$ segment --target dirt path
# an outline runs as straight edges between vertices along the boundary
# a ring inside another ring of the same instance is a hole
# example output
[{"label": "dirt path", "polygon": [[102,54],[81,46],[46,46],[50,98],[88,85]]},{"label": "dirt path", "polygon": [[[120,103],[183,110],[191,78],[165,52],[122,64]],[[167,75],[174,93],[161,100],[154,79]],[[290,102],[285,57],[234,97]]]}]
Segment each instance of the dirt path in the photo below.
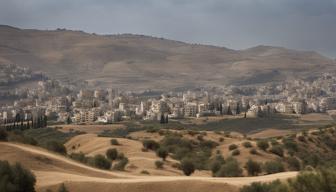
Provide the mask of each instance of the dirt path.
[{"label": "dirt path", "polygon": [[160,182],[183,181],[197,181],[217,183],[224,183],[236,186],[240,186],[249,184],[253,182],[267,182],[272,181],[278,179],[282,180],[294,177],[299,173],[297,172],[286,172],[269,175],[253,177],[244,177],[224,178],[204,177],[190,176],[192,177],[182,176],[136,176],[125,173],[107,171],[96,169],[74,161],[65,157],[44,150],[36,147],[21,144],[9,143],[0,143],[0,145],[5,145],[20,149],[28,152],[36,154],[41,155],[54,159],[79,167],[87,169],[91,171],[106,173],[118,178],[110,179],[97,177],[93,177],[60,172],[43,171],[33,170],[37,177],[37,187],[43,187],[53,185],[65,182],[89,182],[112,183],[147,183]]},{"label": "dirt path", "polygon": [[53,185],[58,184],[64,182],[90,182],[113,183],[146,183],[159,182],[182,181],[202,181],[218,183],[224,183],[236,186],[240,186],[249,184],[253,182],[269,182],[278,179],[283,180],[297,176],[297,172],[286,172],[269,175],[254,177],[245,177],[223,178],[201,177],[172,176],[138,176],[135,178],[112,179],[93,177],[84,176],[65,173],[56,172],[38,171],[34,171],[35,175],[40,179],[44,181],[38,182],[37,185],[41,187]]}]

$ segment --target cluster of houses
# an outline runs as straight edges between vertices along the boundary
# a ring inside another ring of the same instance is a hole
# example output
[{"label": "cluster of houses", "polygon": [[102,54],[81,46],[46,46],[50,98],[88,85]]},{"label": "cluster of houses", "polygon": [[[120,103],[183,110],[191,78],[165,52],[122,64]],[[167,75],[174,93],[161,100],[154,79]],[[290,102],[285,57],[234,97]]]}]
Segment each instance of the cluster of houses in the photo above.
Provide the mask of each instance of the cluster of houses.
[{"label": "cluster of houses", "polygon": [[76,91],[73,88],[65,86],[56,81],[48,80],[39,82],[39,87],[35,90],[29,90],[27,96],[14,101],[13,105],[8,105],[0,107],[0,121],[13,118],[19,113],[26,119],[42,114],[47,116],[49,121],[80,124],[107,123],[113,123],[125,120],[133,119],[156,120],[165,123],[170,119],[195,118],[207,116],[235,115],[242,114],[248,118],[264,117],[274,113],[302,114],[307,113],[324,113],[330,110],[336,110],[336,78],[330,74],[326,74],[313,81],[293,80],[277,84],[256,86],[225,86],[218,88],[203,88],[187,91],[166,92],[159,95],[150,96],[139,93],[129,92],[122,92],[115,89],[101,89],[97,90],[83,89]]}]

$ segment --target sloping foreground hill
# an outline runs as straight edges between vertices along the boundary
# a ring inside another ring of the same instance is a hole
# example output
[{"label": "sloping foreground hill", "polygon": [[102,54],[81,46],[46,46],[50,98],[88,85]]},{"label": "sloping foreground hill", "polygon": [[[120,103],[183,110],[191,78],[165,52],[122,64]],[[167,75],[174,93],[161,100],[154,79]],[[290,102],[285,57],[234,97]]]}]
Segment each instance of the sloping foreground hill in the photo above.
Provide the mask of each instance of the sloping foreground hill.
[{"label": "sloping foreground hill", "polygon": [[70,191],[79,191],[83,192],[96,191],[110,191],[115,190],[124,192],[133,191],[131,192],[170,191],[184,191],[188,192],[205,191],[221,191],[236,192],[240,186],[258,181],[265,182],[277,179],[286,179],[296,176],[297,172],[286,172],[278,174],[256,177],[234,178],[220,178],[198,177],[186,177],[182,176],[178,177],[160,176],[153,177],[149,176],[133,176],[127,173],[103,171],[86,166],[63,157],[49,152],[39,148],[26,145],[2,142],[0,145],[1,160],[7,160],[11,162],[20,162],[26,167],[33,170],[37,178],[37,187],[38,191],[43,191],[47,189],[55,189],[61,183],[65,183]]},{"label": "sloping foreground hill", "polygon": [[23,66],[28,66],[34,70],[43,71],[49,76],[65,80],[90,81],[93,85],[121,87],[127,85],[129,89],[152,88],[169,88],[211,84],[220,85],[224,83],[233,83],[240,84],[268,82],[285,79],[291,75],[309,77],[322,72],[335,70],[336,62],[315,52],[306,52],[286,49],[278,47],[260,46],[240,51],[220,47],[191,44],[159,38],[137,35],[100,35],[90,34],[79,31],[60,30],[50,31],[20,29],[7,26],[0,26],[0,63],[13,63]]}]

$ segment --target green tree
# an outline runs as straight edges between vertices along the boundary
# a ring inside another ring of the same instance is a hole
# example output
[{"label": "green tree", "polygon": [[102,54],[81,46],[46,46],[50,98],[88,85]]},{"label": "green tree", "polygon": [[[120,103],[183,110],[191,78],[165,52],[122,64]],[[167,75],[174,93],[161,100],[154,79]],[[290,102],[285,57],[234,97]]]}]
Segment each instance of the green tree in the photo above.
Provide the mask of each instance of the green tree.
[{"label": "green tree", "polygon": [[129,161],[127,157],[123,157],[125,158],[120,159],[118,163],[115,164],[114,168],[115,170],[124,171],[126,166],[127,165]]},{"label": "green tree", "polygon": [[288,165],[290,170],[295,171],[299,171],[301,168],[301,164],[299,160],[295,157],[288,157],[287,160]]},{"label": "green tree", "polygon": [[269,144],[267,140],[259,140],[257,141],[257,145],[261,150],[265,151],[269,148]]},{"label": "green tree", "polygon": [[241,169],[237,160],[231,157],[227,159],[225,164],[221,166],[220,170],[217,172],[216,176],[219,177],[237,177],[242,176],[242,174],[243,170]]},{"label": "green tree", "polygon": [[156,150],[160,147],[159,143],[155,142],[157,141],[151,140],[144,140],[143,142],[143,146],[145,149]]},{"label": "green tree", "polygon": [[93,159],[93,163],[92,161],[93,166],[101,169],[110,169],[112,164],[111,161],[110,161],[102,155],[98,154],[100,155],[95,155]]},{"label": "green tree", "polygon": [[284,171],[284,166],[281,162],[277,161],[269,161],[264,164],[264,168],[266,172],[266,173],[270,174],[282,172]]},{"label": "green tree", "polygon": [[65,147],[62,143],[55,141],[49,141],[48,143],[47,141],[46,148],[51,151],[53,151],[64,155],[68,152],[67,151]]},{"label": "green tree", "polygon": [[44,116],[43,123],[44,121],[43,126],[43,127],[47,127],[48,123],[48,118],[45,114]]},{"label": "green tree", "polygon": [[232,115],[232,113],[230,105],[229,105],[227,110],[227,114],[230,115]]},{"label": "green tree", "polygon": [[111,148],[107,150],[106,153],[107,158],[113,161],[114,160],[116,160],[118,156],[118,152],[117,149],[113,148]]},{"label": "green tree", "polygon": [[17,163],[13,165],[11,165],[6,161],[0,161],[0,191],[3,192],[35,192],[35,185],[36,181],[35,177],[32,172],[25,168],[20,165],[22,164]]},{"label": "green tree", "polygon": [[160,119],[160,123],[163,124],[165,123],[165,119],[163,114],[161,114]]},{"label": "green tree", "polygon": [[236,114],[240,114],[240,105],[241,104],[237,103],[236,110]]},{"label": "green tree", "polygon": [[282,183],[278,180],[277,180],[269,183],[267,183],[255,182],[250,185],[246,186],[243,186],[240,191],[241,192],[289,192],[291,191],[287,184]]},{"label": "green tree", "polygon": [[230,144],[232,145],[228,145],[230,146],[228,147],[230,151],[237,149],[239,147],[235,144]]},{"label": "green tree", "polygon": [[283,147],[280,145],[274,145],[276,146],[272,146],[272,148],[270,150],[271,153],[278,155],[278,156],[283,157],[284,155]]},{"label": "green tree", "polygon": [[162,158],[163,161],[165,161],[167,156],[168,156],[168,152],[165,148],[159,147],[161,148],[157,149],[156,153],[158,157]]},{"label": "green tree", "polygon": [[67,124],[71,124],[71,119],[69,115],[67,118]]},{"label": "green tree", "polygon": [[111,142],[110,140],[111,145],[119,145],[119,143],[117,139],[111,139]]},{"label": "green tree", "polygon": [[59,192],[69,192],[65,186],[65,184],[63,183],[59,186],[58,191]]},{"label": "green tree", "polygon": [[296,192],[336,192],[336,169],[328,167],[329,168],[321,168],[323,169],[316,171],[318,172],[306,172],[300,173],[296,179],[290,183],[291,188]]},{"label": "green tree", "polygon": [[250,159],[246,162],[245,167],[247,171],[250,176],[255,176],[259,174],[260,172],[261,174],[262,169],[261,171],[261,167],[260,163],[257,162]]},{"label": "green tree", "polygon": [[181,162],[181,168],[183,172],[186,176],[190,176],[195,170],[195,166],[192,160],[188,159],[183,159]]},{"label": "green tree", "polygon": [[7,141],[7,139],[8,135],[6,131],[2,129],[0,129],[0,141]]},{"label": "green tree", "polygon": [[221,155],[216,155],[214,159],[212,159],[210,166],[211,172],[212,170],[212,175],[215,176],[218,171],[219,171],[221,167],[225,162],[225,160],[223,156]]}]

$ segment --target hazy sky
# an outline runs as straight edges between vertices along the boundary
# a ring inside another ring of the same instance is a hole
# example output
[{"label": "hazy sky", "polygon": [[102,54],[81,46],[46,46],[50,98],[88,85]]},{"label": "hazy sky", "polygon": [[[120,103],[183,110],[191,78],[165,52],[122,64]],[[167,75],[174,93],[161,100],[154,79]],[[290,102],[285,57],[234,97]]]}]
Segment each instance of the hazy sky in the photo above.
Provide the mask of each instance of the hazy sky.
[{"label": "hazy sky", "polygon": [[5,24],[25,28],[52,29],[60,28],[75,29],[104,34],[129,33],[150,35],[189,42],[218,45],[236,49],[241,49],[259,45],[273,45],[306,50],[315,50],[336,59],[336,0],[0,0],[0,24]]}]

